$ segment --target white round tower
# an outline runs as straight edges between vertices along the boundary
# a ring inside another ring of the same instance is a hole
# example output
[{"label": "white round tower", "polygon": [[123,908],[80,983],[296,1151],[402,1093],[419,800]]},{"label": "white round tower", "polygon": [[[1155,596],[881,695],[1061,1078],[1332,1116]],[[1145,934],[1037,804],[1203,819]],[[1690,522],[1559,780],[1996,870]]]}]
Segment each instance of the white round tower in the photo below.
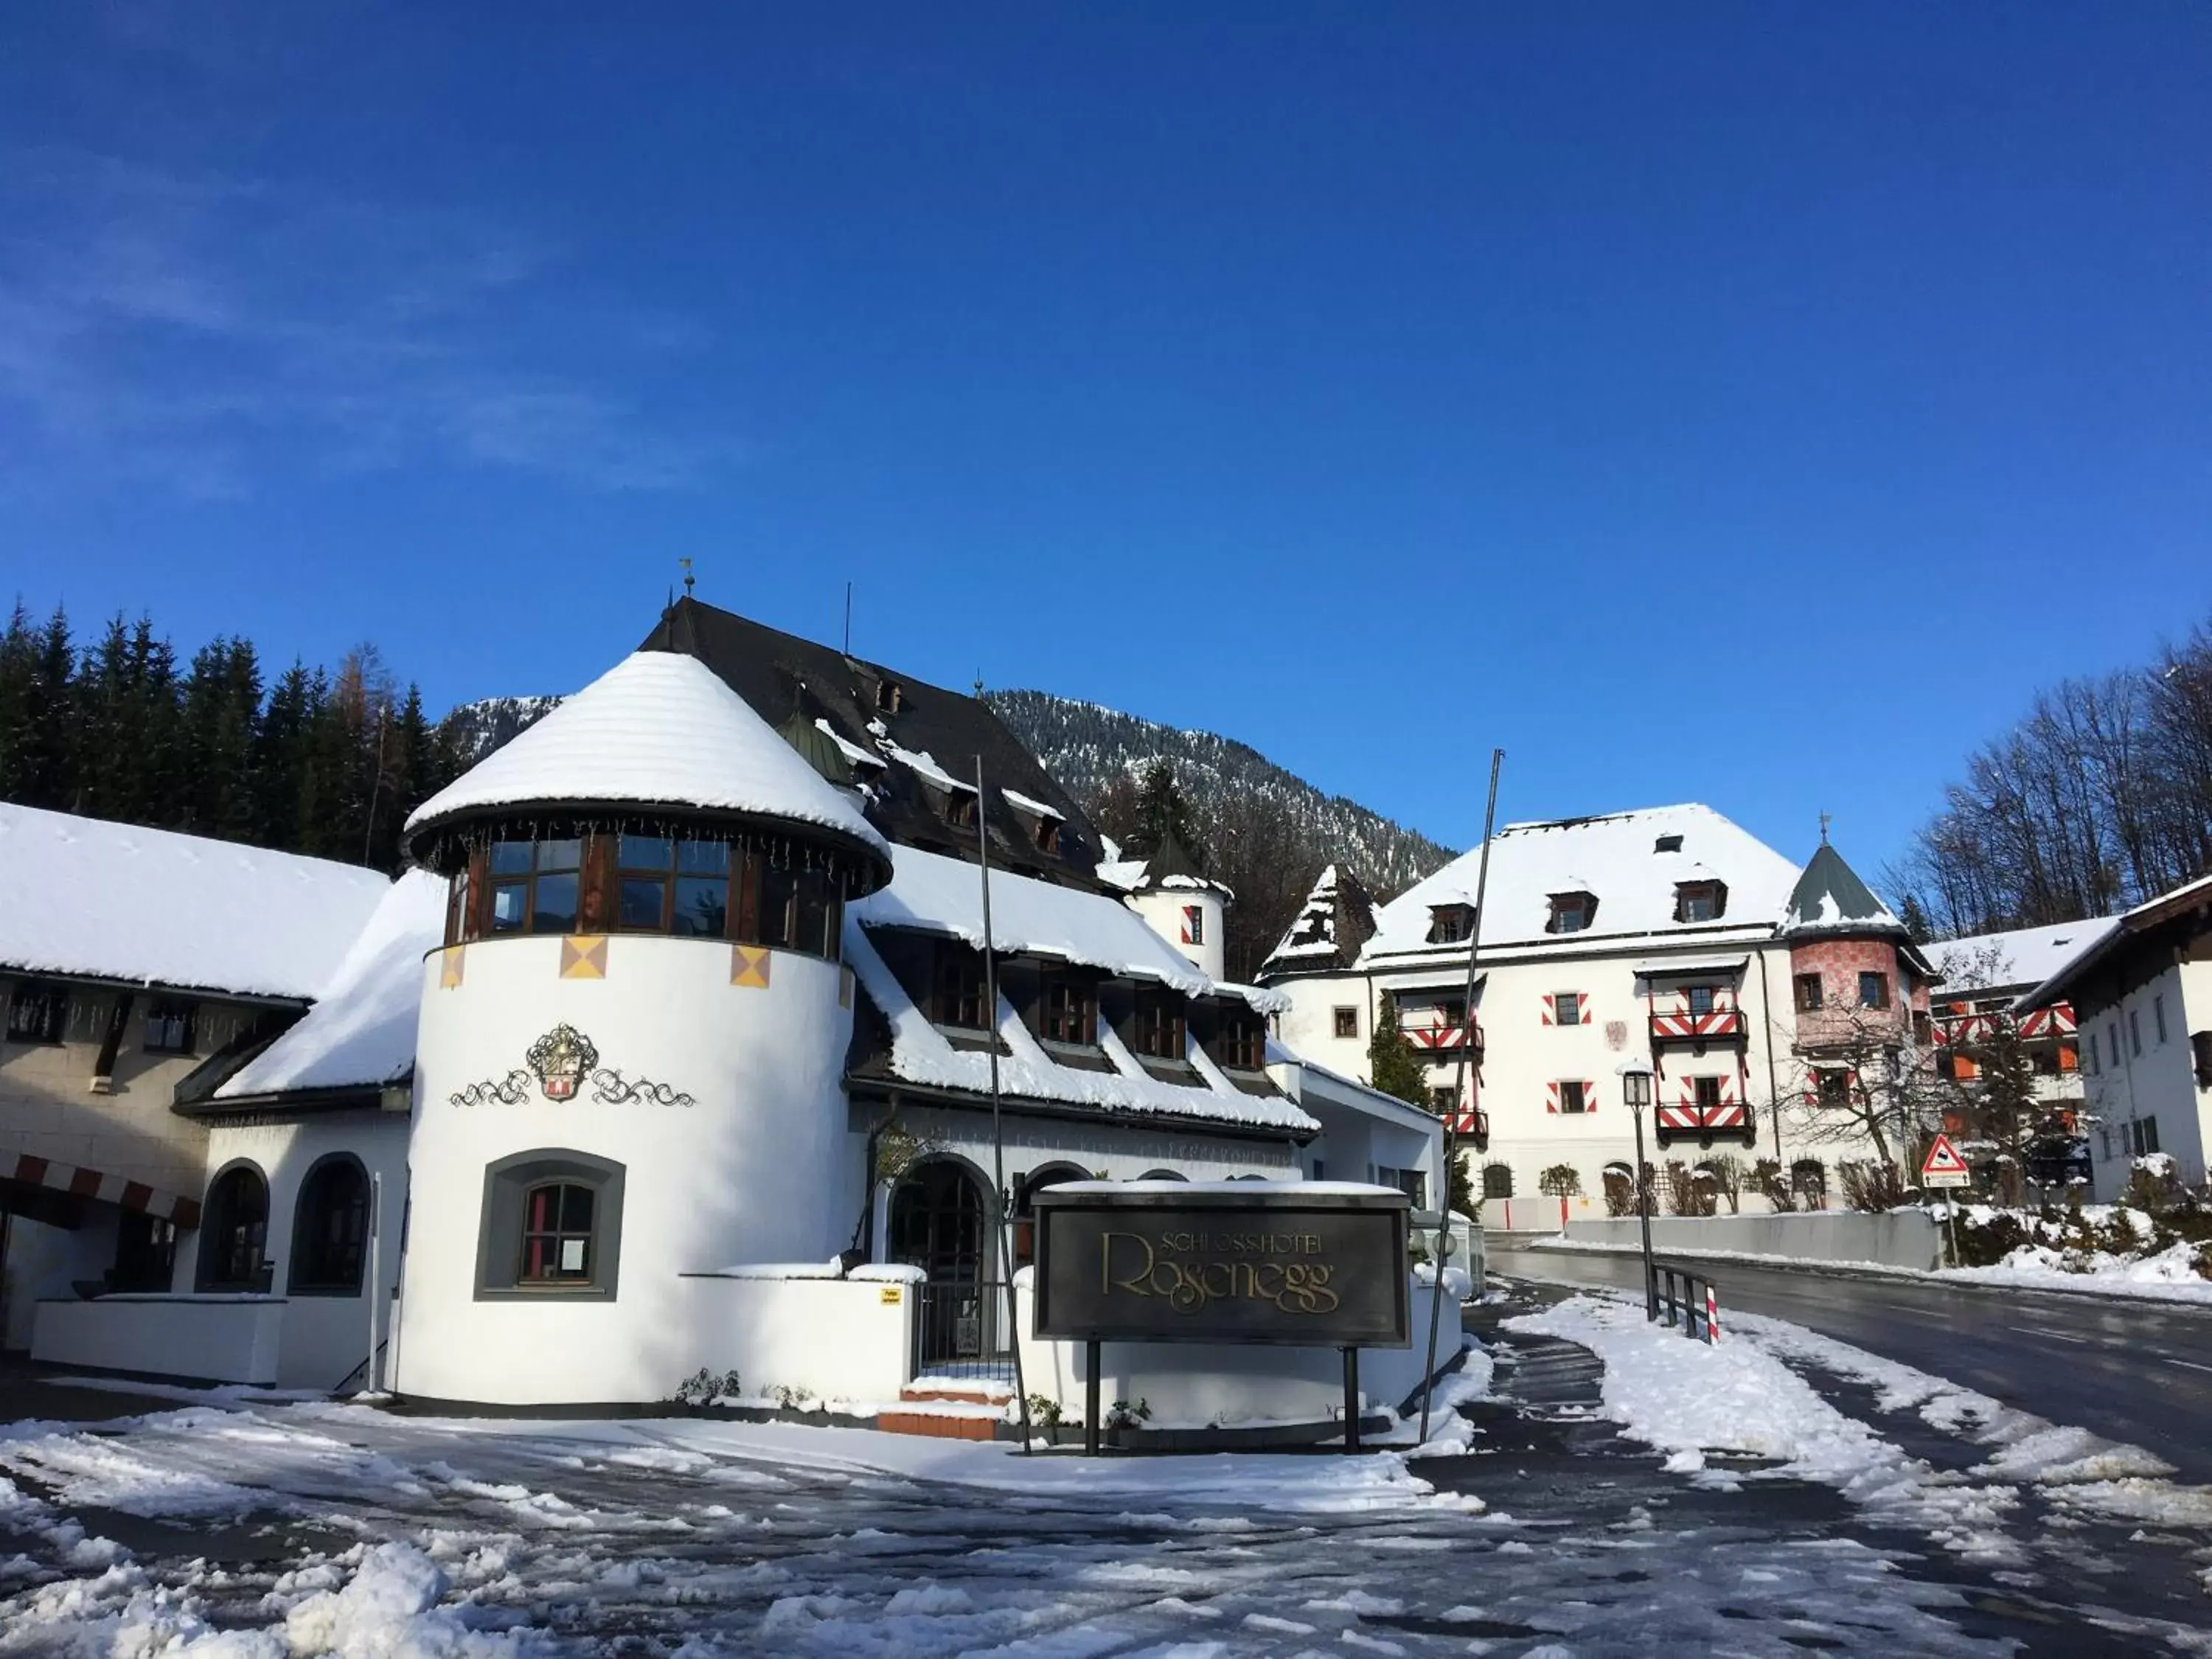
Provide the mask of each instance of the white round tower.
[{"label": "white round tower", "polygon": [[637,653],[418,809],[406,827],[410,852],[452,884],[446,945],[425,962],[410,1153],[410,1216],[392,1374],[395,1389],[428,1399],[491,1403],[624,1402],[666,1397],[685,1353],[681,1275],[744,1261],[825,1261],[848,1240],[864,1178],[848,1139],[842,1077],[852,1024],[853,984],[839,957],[842,904],[888,878],[887,848],[856,806],[816,773],[707,666],[687,654]]},{"label": "white round tower", "polygon": [[1137,884],[1127,892],[1126,902],[1158,933],[1214,981],[1224,979],[1225,964],[1224,938],[1226,911],[1234,896],[1229,888],[1204,876],[1181,842],[1170,834],[1146,864]]}]

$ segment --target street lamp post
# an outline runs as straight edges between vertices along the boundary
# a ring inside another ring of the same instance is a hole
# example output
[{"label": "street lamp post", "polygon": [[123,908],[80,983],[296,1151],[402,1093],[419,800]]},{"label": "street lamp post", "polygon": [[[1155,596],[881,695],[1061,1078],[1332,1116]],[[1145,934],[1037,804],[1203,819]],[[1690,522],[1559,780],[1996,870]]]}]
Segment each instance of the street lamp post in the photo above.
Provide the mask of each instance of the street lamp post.
[{"label": "street lamp post", "polygon": [[1646,1175],[1644,1131],[1645,1112],[1652,1100],[1653,1074],[1649,1068],[1632,1063],[1620,1068],[1626,1103],[1631,1110],[1634,1126],[1636,1166],[1632,1176],[1636,1190],[1647,1300],[1647,1320],[1656,1320],[1658,1314],[1656,1280],[1650,1231],[1650,1194]]}]

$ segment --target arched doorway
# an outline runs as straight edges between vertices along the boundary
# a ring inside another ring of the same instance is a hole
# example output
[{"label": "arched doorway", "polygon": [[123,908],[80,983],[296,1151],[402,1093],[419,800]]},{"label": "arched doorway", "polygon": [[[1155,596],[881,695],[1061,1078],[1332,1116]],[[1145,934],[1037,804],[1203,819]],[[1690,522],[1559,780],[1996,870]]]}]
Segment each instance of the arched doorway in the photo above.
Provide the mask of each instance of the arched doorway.
[{"label": "arched doorway", "polygon": [[222,1171],[210,1186],[204,1208],[198,1260],[197,1287],[203,1291],[266,1291],[270,1274],[264,1264],[269,1199],[267,1184],[258,1170],[250,1164],[238,1164]]},{"label": "arched doorway", "polygon": [[1014,1217],[1013,1259],[1017,1269],[1034,1261],[1034,1194],[1050,1187],[1092,1178],[1091,1172],[1071,1163],[1054,1163],[1024,1176],[1018,1189]]},{"label": "arched doorway", "polygon": [[368,1221],[370,1183],[360,1161],[349,1153],[333,1153],[316,1162],[302,1181],[295,1206],[288,1289],[291,1294],[356,1296],[361,1292]]},{"label": "arched doorway", "polygon": [[1826,1183],[1824,1166],[1818,1158],[1802,1158],[1795,1162],[1791,1168],[1791,1188],[1802,1206],[1808,1211],[1825,1210]]},{"label": "arched doorway", "polygon": [[995,1374],[1006,1353],[1006,1287],[998,1281],[987,1246],[990,1211],[983,1188],[963,1164],[949,1158],[932,1158],[915,1166],[892,1192],[889,1217],[889,1255],[892,1260],[922,1268],[927,1279],[915,1287],[915,1374]]}]

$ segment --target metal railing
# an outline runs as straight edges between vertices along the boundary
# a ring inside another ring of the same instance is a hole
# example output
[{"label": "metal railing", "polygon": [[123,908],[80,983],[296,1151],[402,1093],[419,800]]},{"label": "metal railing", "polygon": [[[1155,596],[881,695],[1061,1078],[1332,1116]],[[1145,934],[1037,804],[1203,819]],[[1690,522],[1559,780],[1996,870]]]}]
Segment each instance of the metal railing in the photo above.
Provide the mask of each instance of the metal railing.
[{"label": "metal railing", "polygon": [[1679,1325],[1686,1335],[1711,1344],[1718,1340],[1719,1332],[1717,1287],[1710,1278],[1696,1270],[1662,1263],[1654,1265],[1654,1302],[1650,1316],[1671,1328]]},{"label": "metal railing", "polygon": [[912,1376],[943,1377],[1011,1377],[1012,1360],[1006,1286],[1002,1282],[953,1280],[924,1282],[912,1287],[915,1298]]}]

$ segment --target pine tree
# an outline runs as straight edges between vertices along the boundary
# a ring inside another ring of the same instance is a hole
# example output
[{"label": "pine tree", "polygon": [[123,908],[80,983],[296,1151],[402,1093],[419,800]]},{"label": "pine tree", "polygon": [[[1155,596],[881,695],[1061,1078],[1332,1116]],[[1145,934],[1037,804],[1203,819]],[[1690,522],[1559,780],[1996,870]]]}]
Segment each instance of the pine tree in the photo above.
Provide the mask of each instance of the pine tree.
[{"label": "pine tree", "polygon": [[5,634],[0,635],[0,799],[14,801],[31,800],[37,787],[30,771],[35,757],[33,731],[38,697],[40,632],[33,624],[27,611],[19,598],[14,605]]},{"label": "pine tree", "polygon": [[2033,1064],[2014,1021],[2008,1013],[1989,1015],[1989,1034],[1976,1048],[1975,1104],[1980,1138],[1994,1146],[1996,1152],[1999,1201],[2014,1206],[2024,1200],[2024,1182],[2045,1133],[2045,1108],[2036,1097]]},{"label": "pine tree", "polygon": [[1923,946],[1929,943],[1931,929],[1926,915],[1916,896],[1907,894],[1899,914],[1899,919],[1912,943]]},{"label": "pine tree", "polygon": [[1382,996],[1369,1048],[1370,1082],[1376,1091],[1428,1109],[1432,1103],[1427,1069],[1416,1047],[1400,1028],[1394,997],[1386,992]]},{"label": "pine tree", "polygon": [[1146,857],[1154,853],[1171,836],[1203,868],[1206,860],[1194,812],[1179,784],[1173,766],[1164,760],[1155,760],[1147,767],[1139,785],[1136,829],[1131,850]]}]

